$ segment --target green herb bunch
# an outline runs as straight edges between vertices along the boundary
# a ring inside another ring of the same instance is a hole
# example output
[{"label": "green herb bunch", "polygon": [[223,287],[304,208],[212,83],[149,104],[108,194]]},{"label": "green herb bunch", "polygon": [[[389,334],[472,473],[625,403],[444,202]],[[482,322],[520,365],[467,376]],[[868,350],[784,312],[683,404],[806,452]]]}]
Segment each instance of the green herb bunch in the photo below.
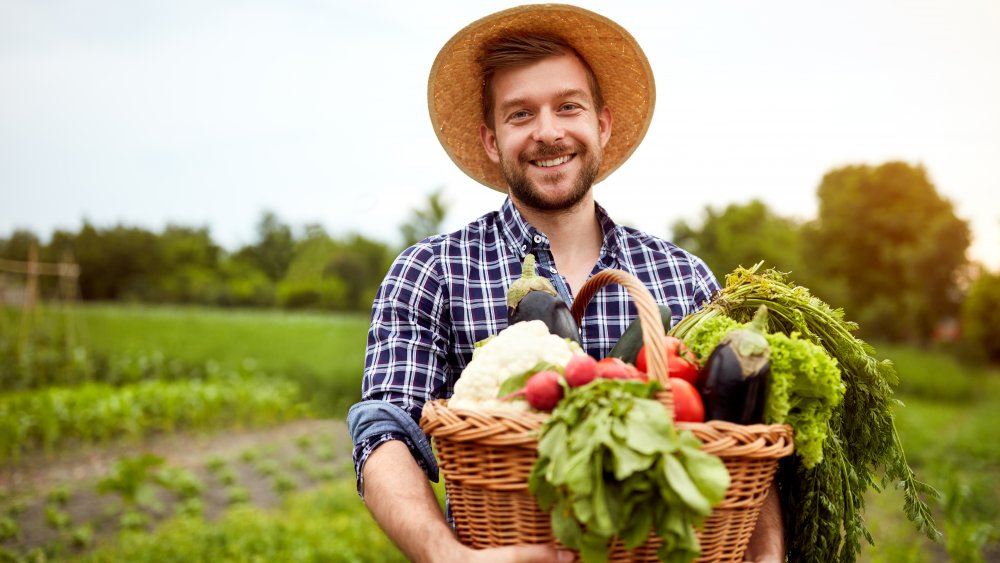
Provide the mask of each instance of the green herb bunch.
[{"label": "green herb bunch", "polygon": [[670,333],[681,338],[720,317],[728,317],[738,322],[748,322],[761,304],[769,307],[769,330],[799,337],[822,347],[838,363],[844,385],[844,398],[831,415],[827,439],[823,442],[822,461],[809,468],[801,456],[790,456],[780,462],[778,475],[789,560],[806,562],[855,561],[861,547],[861,539],[875,543],[863,520],[864,494],[870,489],[878,491],[890,484],[902,489],[904,496],[904,512],[921,532],[937,542],[940,536],[924,498],[938,495],[933,488],[917,480],[907,462],[894,425],[893,407],[899,403],[893,396],[893,388],[898,382],[892,362],[876,360],[873,347],[851,334],[858,325],[845,319],[842,309],[834,309],[810,293],[808,289],[788,282],[784,274],[773,270],[758,272],[759,264],[750,269],[740,268],[727,275],[725,287],[701,310],[686,317]]},{"label": "green herb bunch", "polygon": [[653,530],[664,541],[657,554],[662,561],[687,562],[698,556],[700,549],[693,527],[701,524],[723,498],[730,482],[728,471],[718,457],[701,452],[701,441],[688,431],[678,432],[663,405],[651,398],[661,385],[639,381],[598,379],[587,385],[570,390],[542,427],[537,461],[529,478],[529,489],[536,497],[542,509],[551,511],[553,533],[562,544],[579,552],[584,562],[607,561],[612,539],[617,536],[627,550],[642,544]]}]

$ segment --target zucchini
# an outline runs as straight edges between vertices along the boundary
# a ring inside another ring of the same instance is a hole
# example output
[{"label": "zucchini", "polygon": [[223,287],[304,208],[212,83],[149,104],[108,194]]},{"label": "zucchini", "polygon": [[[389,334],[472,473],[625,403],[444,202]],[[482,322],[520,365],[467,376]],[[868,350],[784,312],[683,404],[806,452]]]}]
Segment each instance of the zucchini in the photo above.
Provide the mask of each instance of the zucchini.
[{"label": "zucchini", "polygon": [[[634,365],[639,351],[643,343],[640,321],[637,317],[629,326],[619,339],[608,355],[611,357],[615,357]],[[659,305],[659,309],[665,333],[671,328],[672,318],[672,312],[667,306]]]}]

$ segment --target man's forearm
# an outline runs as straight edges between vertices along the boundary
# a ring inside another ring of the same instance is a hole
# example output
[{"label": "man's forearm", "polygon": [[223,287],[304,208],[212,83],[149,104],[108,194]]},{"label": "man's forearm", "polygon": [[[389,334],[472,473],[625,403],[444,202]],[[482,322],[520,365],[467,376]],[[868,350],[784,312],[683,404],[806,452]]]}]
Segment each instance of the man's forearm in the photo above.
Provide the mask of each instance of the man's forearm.
[{"label": "man's forearm", "polygon": [[462,547],[454,536],[442,513],[436,497],[425,475],[417,465],[405,444],[399,441],[390,441],[380,446],[370,455],[363,468],[365,501],[370,512],[386,534],[411,561],[447,560],[446,554],[462,551]]},{"label": "man's forearm", "polygon": [[751,536],[746,555],[744,559],[748,561],[761,562],[783,562],[785,558],[784,533],[779,493],[776,483],[772,481],[768,494],[761,508],[756,527]]}]

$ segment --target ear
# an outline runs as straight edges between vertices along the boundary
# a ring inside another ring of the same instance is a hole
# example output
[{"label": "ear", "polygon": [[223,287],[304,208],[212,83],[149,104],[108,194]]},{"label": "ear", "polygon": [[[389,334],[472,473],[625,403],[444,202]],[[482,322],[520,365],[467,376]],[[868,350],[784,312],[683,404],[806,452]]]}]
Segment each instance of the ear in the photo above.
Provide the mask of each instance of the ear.
[{"label": "ear", "polygon": [[497,148],[497,141],[495,132],[490,129],[483,123],[482,123],[479,130],[481,142],[487,155],[491,161],[498,164],[500,160],[499,152]]},{"label": "ear", "polygon": [[610,108],[605,105],[600,112],[598,117],[600,141],[602,148],[606,145],[610,138],[612,129],[612,114]]}]

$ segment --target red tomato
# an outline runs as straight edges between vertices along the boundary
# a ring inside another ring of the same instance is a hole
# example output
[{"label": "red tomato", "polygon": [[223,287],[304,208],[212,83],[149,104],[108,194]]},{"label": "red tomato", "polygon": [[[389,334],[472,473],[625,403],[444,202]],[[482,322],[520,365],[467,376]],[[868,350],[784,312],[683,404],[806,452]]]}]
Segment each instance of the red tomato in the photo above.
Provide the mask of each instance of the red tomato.
[{"label": "red tomato", "polygon": [[[669,377],[683,379],[694,385],[698,385],[700,369],[696,358],[684,342],[673,336],[665,336],[664,340]],[[636,359],[636,367],[643,372],[647,372],[647,364],[645,350],[645,346],[641,347]]]},{"label": "red tomato", "polygon": [[703,402],[698,392],[692,384],[684,379],[670,377],[670,383],[674,404],[675,420],[678,422],[704,422],[705,416],[705,411]]}]

